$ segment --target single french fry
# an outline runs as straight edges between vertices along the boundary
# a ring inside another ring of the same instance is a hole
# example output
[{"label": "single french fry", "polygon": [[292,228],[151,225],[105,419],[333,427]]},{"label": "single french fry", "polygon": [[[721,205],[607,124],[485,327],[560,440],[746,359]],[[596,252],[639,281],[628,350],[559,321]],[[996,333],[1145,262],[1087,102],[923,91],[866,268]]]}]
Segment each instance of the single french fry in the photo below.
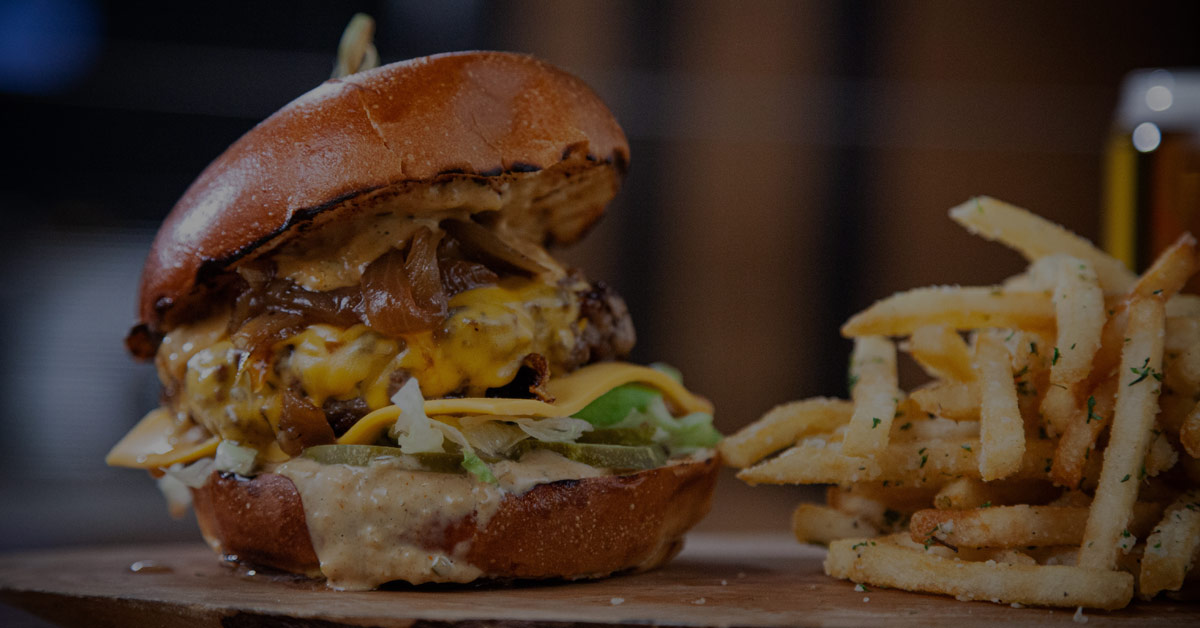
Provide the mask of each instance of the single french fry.
[{"label": "single french fry", "polygon": [[1095,272],[1089,262],[1068,256],[1058,257],[1058,276],[1053,298],[1055,304],[1057,324],[1057,336],[1051,359],[1050,383],[1069,387],[1089,375],[1093,358],[1100,345],[1102,329],[1106,321],[1104,297]]},{"label": "single french fry", "polygon": [[1086,409],[1084,414],[1075,418],[1062,435],[1055,452],[1051,475],[1052,481],[1061,486],[1076,489],[1083,483],[1085,469],[1099,436],[1109,424],[1113,415],[1118,378],[1109,377],[1096,387],[1086,401]]},{"label": "single french fry", "polygon": [[815,398],[779,405],[768,412],[760,419],[725,439],[717,446],[726,464],[736,468],[742,468],[752,465],[771,453],[790,446],[807,435],[832,431],[848,422],[853,412],[853,404],[849,401],[824,398]]},{"label": "single french fry", "polygon": [[928,374],[936,378],[967,382],[973,381],[976,377],[971,365],[970,349],[959,333],[949,326],[939,325],[917,327],[902,348],[907,351]]},{"label": "single french fry", "polygon": [[1123,263],[1098,249],[1089,241],[1052,222],[1021,208],[982,195],[970,200],[950,210],[950,217],[972,233],[1004,244],[1017,251],[1031,261],[1056,254],[1067,254],[1087,261],[1093,266],[1106,293],[1113,294],[1124,293],[1135,280],[1134,275]]},{"label": "single french fry", "polygon": [[[961,477],[979,478],[978,440],[958,441],[896,442],[872,458],[846,456],[840,450],[839,442],[814,437],[803,441],[789,450],[738,473],[736,477],[750,484],[845,484],[869,481],[885,481],[898,486],[940,485]],[[1031,440],[1026,446],[1025,455],[1017,472],[1010,476],[1016,479],[1038,479],[1048,477],[1054,448],[1053,441]]]},{"label": "single french fry", "polygon": [[793,512],[792,531],[799,542],[812,544],[827,545],[831,542],[839,539],[869,537],[879,535],[879,530],[864,518],[841,512],[831,507],[808,503],[802,503]]},{"label": "single french fry", "polygon": [[1061,491],[1055,488],[1048,482],[1041,480],[1010,480],[987,482],[972,478],[961,478],[948,483],[940,489],[933,499],[934,508],[962,510],[984,507],[1010,505],[1022,503],[1042,504],[1053,500]]},{"label": "single french fry", "polygon": [[853,316],[842,328],[843,337],[854,337],[873,335],[896,336],[909,335],[922,326],[939,325],[965,330],[987,327],[1053,329],[1055,321],[1054,306],[1050,294],[1045,292],[1008,292],[998,287],[935,286],[902,292],[877,302],[865,310]]},{"label": "single french fry", "polygon": [[880,336],[866,336],[856,338],[850,366],[850,377],[853,384],[851,392],[854,402],[854,411],[846,430],[842,452],[851,456],[870,456],[881,451],[887,446],[898,403],[902,395],[898,388],[895,344],[890,339]]},{"label": "single french fry", "polygon": [[877,539],[844,539],[832,542],[824,566],[827,575],[861,583],[948,595],[967,600],[991,600],[997,603],[1109,609],[1118,609],[1127,605],[1133,594],[1133,576],[1127,573],[1066,566],[1017,565],[962,561],[899,545],[883,537]]},{"label": "single french fry", "polygon": [[975,366],[981,393],[980,426],[981,450],[978,457],[982,480],[987,481],[1008,477],[1020,469],[1025,447],[1024,423],[1019,410],[1011,366],[1012,362],[1011,356],[1000,340],[991,334],[982,334],[977,338]]},{"label": "single french fry", "polygon": [[964,383],[966,382],[936,381],[910,392],[910,397],[922,411],[930,414],[955,420],[974,421],[979,420],[980,394],[977,382]]},{"label": "single french fry", "polygon": [[[1088,515],[1088,507],[1036,506],[1021,504],[962,510],[947,510],[929,509],[915,512],[910,519],[909,532],[913,541],[920,543],[940,542],[953,547],[1015,548],[1054,545],[1079,545]],[[1143,536],[1149,532],[1162,513],[1163,504],[1137,503],[1128,529],[1134,536]]]},{"label": "single french fry", "polygon": [[1179,439],[1187,454],[1193,458],[1200,458],[1200,403],[1197,403],[1192,410],[1183,421],[1179,431]]},{"label": "single french fry", "polygon": [[1184,233],[1177,238],[1175,242],[1161,253],[1147,270],[1138,279],[1129,292],[1129,297],[1146,299],[1156,297],[1164,300],[1173,298],[1186,284],[1192,275],[1196,273],[1198,264],[1195,238],[1189,233]]},{"label": "single french fry", "polygon": [[1140,595],[1148,600],[1163,590],[1176,591],[1182,587],[1186,574],[1192,570],[1193,557],[1200,548],[1200,490],[1194,489],[1182,494],[1167,510],[1161,521],[1147,539],[1141,563],[1138,582]]},{"label": "single french fry", "polygon": [[1049,384],[1049,368],[1054,338],[1053,334],[1032,330],[1010,330],[1003,336],[1004,344],[1012,355],[1013,382],[1018,394],[1018,404],[1022,417],[1026,417],[1030,427],[1038,427],[1038,411],[1048,390],[1052,388]]},{"label": "single french fry", "polygon": [[1160,391],[1165,313],[1162,300],[1152,299],[1135,299],[1129,307],[1128,342],[1122,356],[1115,410],[1108,446],[1104,451],[1102,471],[1088,519],[1080,554],[1079,565],[1095,569],[1114,569],[1122,535],[1128,533],[1128,526],[1139,485],[1145,474],[1144,465]]},{"label": "single french fry", "polygon": [[1058,323],[1056,343],[1050,360],[1049,385],[1045,392],[1041,405],[1041,411],[1052,434],[1056,435],[1064,433],[1072,423],[1078,422],[1084,416],[1076,395],[1076,386],[1088,376],[1094,356],[1100,345],[1102,330],[1107,319],[1104,307],[1104,298],[1091,265],[1085,261],[1069,256],[1052,257],[1058,264],[1054,299]]}]

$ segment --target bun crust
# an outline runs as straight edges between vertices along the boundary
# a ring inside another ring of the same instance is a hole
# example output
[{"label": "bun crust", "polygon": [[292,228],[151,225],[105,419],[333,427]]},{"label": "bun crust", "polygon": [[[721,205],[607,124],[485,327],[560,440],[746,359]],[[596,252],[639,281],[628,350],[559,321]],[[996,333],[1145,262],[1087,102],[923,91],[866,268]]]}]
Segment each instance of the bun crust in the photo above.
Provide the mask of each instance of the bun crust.
[{"label": "bun crust", "polygon": [[[483,571],[482,578],[498,580],[599,577],[622,571],[651,569],[665,563],[682,548],[683,534],[708,513],[720,463],[716,455],[704,460],[680,463],[627,475],[570,480],[538,485],[522,495],[506,495],[498,510],[483,527],[476,527],[473,515],[449,524],[442,530],[428,531],[429,550],[450,554],[459,543],[470,542],[464,559]],[[300,497],[291,481],[279,475],[263,474],[251,479],[214,473],[202,488],[193,490],[195,512],[204,536],[215,550],[239,561],[319,577],[319,564],[309,537]]]},{"label": "bun crust", "polygon": [[[206,168],[168,215],[155,240],[143,272],[139,302],[140,322],[157,329],[166,311],[258,248],[274,246],[289,231],[387,197],[389,190],[406,195],[415,184],[437,185],[463,179],[479,179],[496,184],[512,176],[545,171],[570,162],[572,174],[582,169],[605,169],[606,176],[594,178],[603,191],[589,195],[584,210],[543,206],[532,231],[544,241],[565,243],[576,239],[602,213],[628,163],[629,148],[622,130],[594,92],[577,78],[529,56],[497,52],[466,52],[419,58],[328,81],[283,107],[242,137]],[[550,204],[570,204],[570,194],[564,194]],[[560,219],[571,222],[570,229],[553,229]]]}]

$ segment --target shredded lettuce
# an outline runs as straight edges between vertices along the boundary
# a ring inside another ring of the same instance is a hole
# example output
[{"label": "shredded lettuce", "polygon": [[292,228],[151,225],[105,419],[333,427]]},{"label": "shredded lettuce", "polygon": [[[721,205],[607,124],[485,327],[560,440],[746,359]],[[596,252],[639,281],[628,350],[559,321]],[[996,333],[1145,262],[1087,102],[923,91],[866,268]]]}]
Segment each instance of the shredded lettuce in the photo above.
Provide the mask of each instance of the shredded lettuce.
[{"label": "shredded lettuce", "polygon": [[484,456],[496,458],[501,457],[506,457],[517,443],[530,437],[526,433],[516,426],[497,420],[463,422],[459,429],[475,450]]},{"label": "shredded lettuce", "polygon": [[463,453],[464,457],[461,466],[475,477],[479,481],[491,484],[497,484],[498,480],[491,471],[489,467],[472,451],[464,449]]},{"label": "shredded lettuce", "polygon": [[443,433],[434,427],[434,422],[424,413],[424,398],[416,378],[410,378],[391,398],[392,403],[400,409],[400,415],[389,430],[389,434],[398,444],[403,453],[408,454],[443,451]]},{"label": "shredded lettuce", "polygon": [[461,448],[463,459],[461,466],[475,477],[478,481],[494,484],[499,483],[486,463],[480,459],[472,446],[463,433],[455,427],[443,422],[430,420],[430,423],[443,434],[446,438],[455,443]]},{"label": "shredded lettuce", "polygon": [[227,440],[222,440],[218,445],[216,450],[214,467],[219,470],[246,476],[250,475],[255,470],[258,453],[256,449],[242,446]]},{"label": "shredded lettuce", "polygon": [[660,395],[650,402],[644,410],[634,410],[620,422],[612,427],[636,427],[647,424],[655,428],[654,441],[666,446],[672,456],[687,454],[716,445],[723,438],[712,425],[713,418],[711,414],[699,412],[676,418],[671,415]]},{"label": "shredded lettuce", "polygon": [[[164,470],[165,475],[173,478],[189,488],[202,488],[215,467],[216,469],[215,459],[206,457],[186,465],[182,463],[176,463]],[[220,450],[220,444],[217,449]]]},{"label": "shredded lettuce", "polygon": [[511,418],[523,432],[540,441],[549,442],[574,442],[585,432],[593,429],[592,424],[585,420],[568,417],[534,419],[530,418]]}]

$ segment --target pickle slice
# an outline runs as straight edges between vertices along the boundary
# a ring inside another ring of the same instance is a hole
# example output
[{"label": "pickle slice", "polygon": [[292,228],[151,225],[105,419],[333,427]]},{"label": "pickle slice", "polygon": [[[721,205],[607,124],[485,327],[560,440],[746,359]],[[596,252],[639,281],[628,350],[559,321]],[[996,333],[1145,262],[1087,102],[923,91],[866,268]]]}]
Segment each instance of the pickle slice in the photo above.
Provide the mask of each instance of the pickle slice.
[{"label": "pickle slice", "polygon": [[655,426],[645,423],[637,427],[598,429],[583,433],[578,439],[578,443],[588,443],[630,446],[649,445],[654,444]]},{"label": "pickle slice", "polygon": [[659,446],[628,446],[608,444],[557,442],[548,442],[527,440],[519,443],[516,448],[517,458],[534,449],[546,449],[557,453],[569,459],[596,467],[615,469],[647,469],[661,466],[666,460],[666,454]]},{"label": "pickle slice", "polygon": [[324,464],[345,464],[355,466],[368,466],[371,461],[380,458],[400,458],[404,462],[411,462],[414,468],[438,472],[455,473],[462,473],[462,454],[442,452],[429,452],[414,454],[402,454],[399,447],[392,447],[372,445],[342,444],[331,444],[309,447],[302,452],[302,456]]}]

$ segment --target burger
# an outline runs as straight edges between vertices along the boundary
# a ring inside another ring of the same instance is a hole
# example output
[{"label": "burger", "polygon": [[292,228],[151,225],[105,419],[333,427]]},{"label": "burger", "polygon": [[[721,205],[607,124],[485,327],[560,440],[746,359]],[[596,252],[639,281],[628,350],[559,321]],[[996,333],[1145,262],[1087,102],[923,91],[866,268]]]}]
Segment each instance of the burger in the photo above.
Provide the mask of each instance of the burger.
[{"label": "burger", "polygon": [[125,341],[134,357],[154,361],[162,385],[161,406],[148,413],[108,454],[108,464],[149,470],[177,510],[191,504],[205,540],[224,560],[322,578],[333,588],[369,589],[394,580],[412,583],[595,577],[656,567],[679,551],[684,533],[708,512],[718,466],[710,402],[683,387],[678,371],[666,366],[638,366],[624,361],[636,339],[626,304],[611,288],[557,261],[547,249],[576,241],[599,219],[629,165],[628,141],[603,102],[579,79],[527,55],[471,51],[420,58],[330,80],[287,105],[244,135],[204,170],[167,217],[152,245],[141,279],[137,323]]}]

